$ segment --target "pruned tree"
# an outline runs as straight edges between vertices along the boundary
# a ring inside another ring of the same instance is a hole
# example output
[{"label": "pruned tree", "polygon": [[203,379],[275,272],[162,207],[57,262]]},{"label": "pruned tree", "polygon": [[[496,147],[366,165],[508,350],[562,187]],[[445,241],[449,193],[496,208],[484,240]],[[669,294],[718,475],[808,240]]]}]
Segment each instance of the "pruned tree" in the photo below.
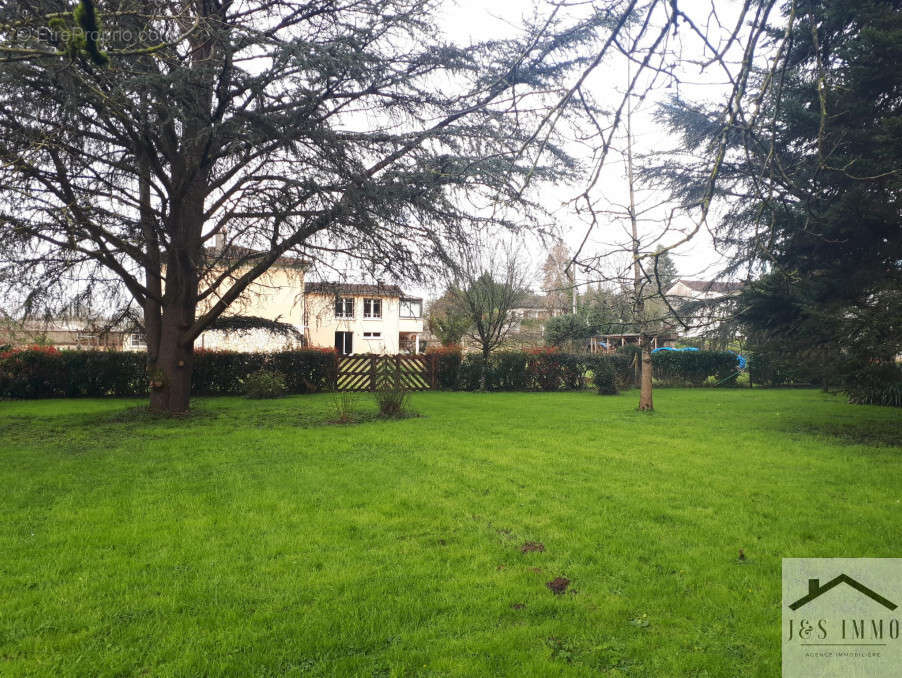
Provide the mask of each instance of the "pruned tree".
[{"label": "pruned tree", "polygon": [[[0,281],[7,307],[14,304],[27,313],[63,305],[72,295],[103,299],[103,305],[140,308],[147,337],[152,409],[179,413],[189,407],[194,340],[280,258],[290,253],[313,262],[341,253],[399,278],[418,279],[447,259],[448,244],[465,240],[486,221],[463,197],[494,205],[492,221],[511,228],[529,228],[531,201],[519,178],[544,179],[575,168],[552,138],[533,136],[549,92],[581,59],[573,50],[586,33],[553,31],[553,16],[518,39],[461,47],[441,40],[431,20],[439,3],[416,0],[161,2],[157,0],[105,0],[96,6],[81,1],[72,15],[57,0],[28,0],[0,7]],[[82,40],[86,18],[101,28],[97,42]],[[608,19],[601,16],[581,25],[601,29]],[[217,236],[225,239],[224,247],[210,247]]]},{"label": "pruned tree", "polygon": [[497,247],[489,250],[473,247],[457,262],[453,270],[453,281],[449,288],[449,294],[455,306],[467,317],[469,324],[465,335],[477,345],[486,363],[492,351],[503,345],[515,326],[514,309],[520,305],[528,294],[528,273],[517,252],[511,247]]}]

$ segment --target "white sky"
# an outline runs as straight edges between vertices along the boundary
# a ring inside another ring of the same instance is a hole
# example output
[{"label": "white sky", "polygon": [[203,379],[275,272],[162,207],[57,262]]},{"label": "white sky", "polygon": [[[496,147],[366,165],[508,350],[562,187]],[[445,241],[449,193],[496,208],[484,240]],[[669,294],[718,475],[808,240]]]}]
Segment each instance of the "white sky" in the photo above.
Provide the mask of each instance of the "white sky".
[{"label": "white sky", "polygon": [[[467,43],[513,35],[524,16],[532,11],[532,3],[524,0],[446,0],[440,22],[451,41]],[[679,142],[651,118],[657,104],[676,90],[664,88],[664,82],[633,112],[633,155],[679,147]],[[703,229],[690,241],[673,252],[680,277],[695,278],[711,278],[724,261],[714,248],[711,236]],[[573,251],[585,237],[586,229],[570,207],[560,205],[580,193],[582,186],[555,186],[544,192],[544,202],[555,214],[564,240]],[[593,194],[600,202],[625,205],[628,199],[625,164],[623,157],[613,154],[608,157],[606,168]],[[625,59],[608,62],[589,79],[589,87],[598,101],[616,101],[621,97],[627,77]],[[680,93],[715,101],[721,100],[726,90],[721,75],[709,69],[702,74],[697,66],[686,66],[682,73]],[[626,224],[614,217],[591,235],[582,254],[603,254],[623,243]],[[662,231],[661,222],[662,210],[657,210],[648,224],[640,224],[640,239],[655,238]],[[717,0],[716,9],[725,25],[735,20],[737,4],[732,0]],[[702,46],[688,39],[683,42],[683,57],[688,60],[702,58]],[[656,204],[664,198],[660,192],[645,189],[636,196],[641,206]],[[547,253],[537,244],[529,246],[535,268],[540,266]],[[705,17],[710,11],[710,4],[701,0],[688,4]],[[669,233],[662,238],[661,244],[665,246],[679,240],[679,233]],[[676,228],[690,229],[692,223],[684,219]]]}]

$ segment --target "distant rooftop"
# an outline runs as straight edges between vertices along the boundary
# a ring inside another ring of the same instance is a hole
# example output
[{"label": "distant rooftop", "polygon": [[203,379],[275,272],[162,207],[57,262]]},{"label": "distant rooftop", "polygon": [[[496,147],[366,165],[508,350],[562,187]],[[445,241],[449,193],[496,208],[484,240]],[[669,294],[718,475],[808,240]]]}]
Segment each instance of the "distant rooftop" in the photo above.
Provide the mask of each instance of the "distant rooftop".
[{"label": "distant rooftop", "polygon": [[[258,250],[236,245],[230,245],[223,247],[206,247],[204,252],[208,262],[230,264],[236,262],[247,262],[250,266],[257,260],[268,254],[266,251]],[[310,262],[297,257],[283,255],[274,262],[274,266],[278,267],[306,269]]]},{"label": "distant rooftop", "polygon": [[744,283],[740,282],[723,282],[696,280],[678,279],[675,284],[681,283],[692,290],[699,292],[706,292],[727,293],[740,290],[744,287]]},{"label": "distant rooftop", "polygon": [[360,296],[361,295],[388,297],[400,297],[405,296],[398,285],[345,283],[333,282],[308,282],[305,286],[305,292],[315,294]]}]

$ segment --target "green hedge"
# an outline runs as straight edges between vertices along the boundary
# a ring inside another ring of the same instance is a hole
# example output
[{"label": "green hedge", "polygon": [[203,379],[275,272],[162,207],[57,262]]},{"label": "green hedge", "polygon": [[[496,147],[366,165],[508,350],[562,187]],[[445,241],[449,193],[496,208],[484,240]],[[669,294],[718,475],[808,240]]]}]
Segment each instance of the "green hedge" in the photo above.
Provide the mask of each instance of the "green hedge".
[{"label": "green hedge", "polygon": [[462,354],[460,347],[456,346],[439,346],[427,349],[426,355],[431,373],[435,375],[435,387],[442,390],[455,390],[459,383]]},{"label": "green hedge", "polygon": [[[583,389],[589,378],[599,374],[606,392],[631,387],[634,370],[629,354],[577,355],[542,349],[530,351],[503,351],[493,354],[486,364],[480,354],[461,355],[459,349],[445,348],[428,353],[437,388],[449,390],[478,390],[484,387],[493,391],[554,391]],[[129,352],[83,351],[57,351],[48,347],[0,352],[0,397],[24,398],[98,396],[140,396],[148,393],[144,354]],[[236,395],[244,393],[246,377],[262,370],[277,372],[285,376],[287,393],[298,394],[327,390],[335,380],[337,363],[335,351],[310,349],[275,353],[243,353],[198,350],[195,354],[191,391],[196,395]],[[702,385],[712,377],[718,382],[736,373],[736,355],[728,352],[660,352],[653,355],[656,382],[666,385]]]},{"label": "green hedge", "polygon": [[652,354],[653,375],[656,382],[666,386],[702,386],[711,378],[721,386],[735,385],[739,370],[737,363],[737,354],[727,351],[661,351]]},{"label": "green hedge", "polygon": [[[629,362],[617,356],[604,356],[560,353],[546,350],[531,351],[502,351],[494,353],[486,363],[480,354],[469,354],[463,357],[457,365],[457,376],[454,387],[448,386],[453,380],[450,374],[452,368],[448,358],[444,356],[440,359],[445,367],[444,387],[467,391],[478,391],[484,386],[489,391],[545,391],[578,390],[586,386],[588,376],[597,372],[600,362],[608,363],[620,379],[625,370],[629,374]],[[628,387],[631,377],[627,376],[621,387]]]},{"label": "green hedge", "polygon": [[[33,347],[29,349],[0,352],[0,397],[11,398],[142,396],[147,394],[146,355],[142,353],[106,351],[60,351],[45,347]],[[284,374],[288,393],[306,393],[327,389],[335,379],[336,357],[334,351],[302,350],[276,353],[247,353],[200,351],[195,352],[191,391],[197,395],[236,395],[244,393],[244,381],[250,375],[263,369]]]}]

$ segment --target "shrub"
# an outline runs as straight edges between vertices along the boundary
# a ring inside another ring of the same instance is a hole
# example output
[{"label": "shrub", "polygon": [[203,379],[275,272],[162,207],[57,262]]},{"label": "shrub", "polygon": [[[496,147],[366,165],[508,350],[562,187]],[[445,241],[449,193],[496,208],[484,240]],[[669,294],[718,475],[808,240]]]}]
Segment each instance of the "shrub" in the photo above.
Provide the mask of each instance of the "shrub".
[{"label": "shrub", "polygon": [[147,357],[145,353],[109,351],[87,350],[83,351],[65,351],[61,353],[61,368],[66,380],[66,397],[77,397],[130,396],[143,395],[148,392],[147,365]]},{"label": "shrub", "polygon": [[267,364],[278,371],[285,375],[288,392],[294,394],[301,394],[325,391],[331,389],[337,377],[337,354],[333,348],[321,349],[313,348],[301,350],[286,351],[268,354]]},{"label": "shrub", "polygon": [[616,354],[606,356],[610,361],[614,370],[618,389],[623,390],[629,389],[634,385],[635,377],[634,357],[625,353],[614,353]]},{"label": "shrub", "polygon": [[379,366],[375,376],[376,380],[374,394],[381,417],[396,418],[405,416],[408,393],[401,380],[397,365],[387,360],[379,362]]},{"label": "shrub", "polygon": [[591,362],[591,367],[593,374],[593,382],[597,390],[600,395],[614,395],[618,394],[617,375],[613,356],[598,356]]},{"label": "shrub", "polygon": [[60,352],[52,347],[33,346],[27,348],[7,350],[0,355],[0,395],[7,397],[27,398],[58,397],[66,395],[67,381],[63,372],[63,362]]},{"label": "shrub", "polygon": [[337,357],[333,349],[308,349],[272,353],[254,352],[207,351],[201,349],[195,351],[192,392],[197,395],[243,394],[243,385],[248,376],[262,370],[276,371],[283,375],[287,393],[300,394],[328,390],[334,381],[337,368]]},{"label": "shrub", "polygon": [[575,390],[585,387],[585,375],[588,368],[588,356],[562,353],[553,348],[531,349],[527,354],[528,362],[527,367],[530,378],[529,388],[533,390],[549,391],[564,390]]},{"label": "shrub", "polygon": [[331,395],[331,404],[334,417],[333,419],[334,423],[345,424],[353,422],[356,418],[356,399],[353,393],[348,391],[340,391],[334,390]]},{"label": "shrub", "polygon": [[476,391],[482,389],[484,384],[485,390],[498,390],[497,375],[495,367],[495,359],[491,356],[486,363],[481,354],[467,354],[461,361],[459,372],[459,390]]},{"label": "shrub", "polygon": [[847,375],[845,389],[851,403],[902,407],[902,368],[898,365],[890,363],[877,363],[861,367]]},{"label": "shrub", "polygon": [[[15,398],[138,396],[147,394],[146,353],[89,350],[75,351],[60,351],[52,347],[37,346],[0,352],[0,397]],[[192,376],[192,392],[196,395],[237,395],[245,392],[245,382],[249,376],[264,369],[281,373],[288,393],[306,393],[328,389],[334,381],[337,367],[336,355],[333,350],[310,349],[277,353],[244,353],[195,349]]]},{"label": "shrub", "polygon": [[748,364],[750,378],[753,383],[768,386],[797,385],[810,385],[818,382],[821,376],[817,374],[818,362],[807,356],[792,356],[768,350],[764,347],[758,347],[749,353]]},{"label": "shrub", "polygon": [[253,373],[247,376],[244,381],[244,392],[247,397],[256,399],[277,398],[285,395],[287,390],[285,377],[280,373],[275,371],[263,369]]}]

